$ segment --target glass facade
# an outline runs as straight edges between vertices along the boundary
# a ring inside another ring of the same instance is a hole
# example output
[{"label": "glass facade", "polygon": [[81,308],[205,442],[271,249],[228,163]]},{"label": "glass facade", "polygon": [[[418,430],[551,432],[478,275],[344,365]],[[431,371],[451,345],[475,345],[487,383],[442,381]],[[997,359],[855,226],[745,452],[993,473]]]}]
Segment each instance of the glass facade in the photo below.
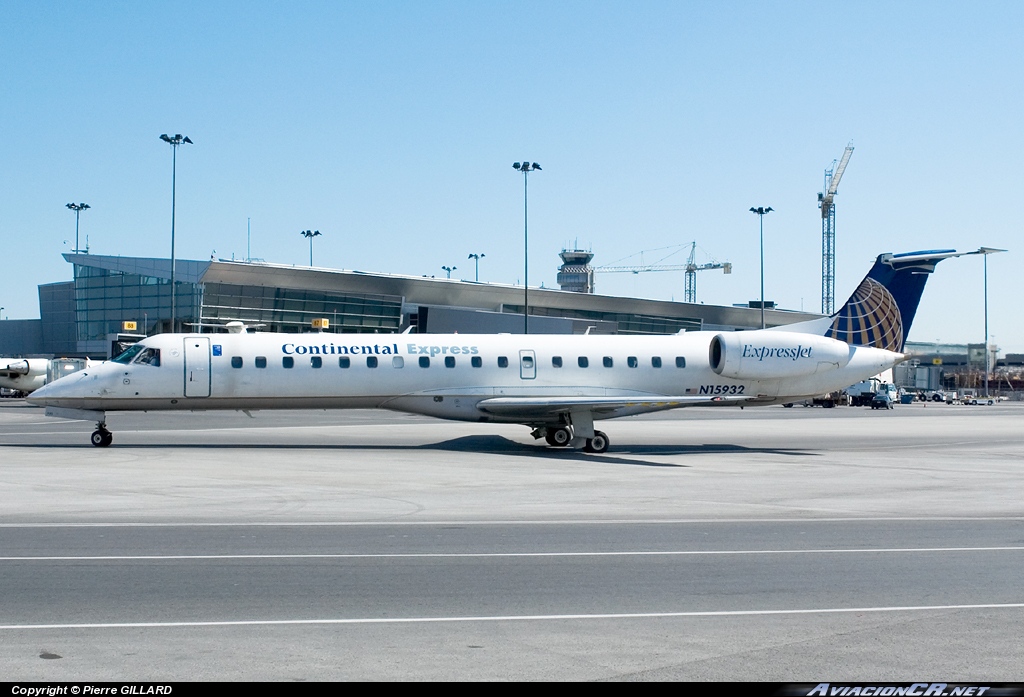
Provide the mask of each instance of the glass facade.
[{"label": "glass facade", "polygon": [[308,330],[314,319],[323,318],[330,320],[329,332],[398,332],[401,326],[402,297],[357,293],[334,293],[322,291],[216,283],[205,283],[202,305],[202,319],[204,323],[224,324],[229,321],[241,321],[247,324],[263,324],[265,331],[296,333]]},{"label": "glass facade", "polygon": [[[169,331],[170,305],[170,283],[168,279],[89,266],[75,265],[75,290],[77,337],[79,343],[106,342],[109,334],[121,332],[123,321],[137,321],[138,333],[147,334],[157,331]],[[193,323],[197,321],[202,294],[200,287],[192,283],[176,283],[176,316],[179,323]]]},{"label": "glass facade", "polygon": [[[398,332],[401,328],[403,301],[401,296],[354,292],[314,290],[201,281],[208,264],[181,260],[176,285],[176,316],[180,331],[218,332],[215,326],[234,321],[262,325],[262,331],[293,333],[309,331],[314,319],[324,318],[331,322],[328,331],[336,333]],[[68,309],[74,318],[74,338],[78,352],[96,355],[108,351],[111,334],[123,333],[123,322],[137,321],[136,334],[152,334],[170,331],[170,297],[169,262],[154,259],[108,258],[69,259],[74,265],[73,291],[69,287]]]},{"label": "glass facade", "polygon": [[[683,329],[690,331],[702,330],[702,320],[698,318],[682,318],[662,317],[638,314],[594,311],[559,308],[549,308],[530,305],[530,316],[551,316],[587,320],[593,320],[613,322],[617,324],[617,333],[634,335],[643,334],[674,334]],[[522,306],[506,304],[501,307],[504,313],[522,314]]]},{"label": "glass facade", "polygon": [[63,356],[74,355],[77,351],[77,334],[75,288],[73,281],[43,284],[38,287],[40,314],[42,329],[42,353]]},{"label": "glass facade", "polygon": [[[179,331],[218,332],[229,322],[239,321],[269,332],[299,333],[311,331],[315,320],[326,319],[331,333],[390,333],[402,331],[404,324],[434,332],[502,333],[519,330],[506,320],[521,313],[521,289],[414,277],[342,272],[220,260],[201,261],[177,259],[176,264],[176,312]],[[137,328],[126,333],[150,335],[170,331],[170,259],[66,254],[65,259],[74,266],[74,281],[40,287],[41,314],[48,322],[50,351],[99,357],[111,351],[112,335],[123,333],[123,322],[137,322]],[[639,334],[671,334],[683,330],[699,330],[710,318],[712,326],[751,326],[754,311],[576,294],[538,289],[531,308],[535,331],[551,333],[582,331],[581,322],[602,333]],[[428,311],[439,314],[440,322],[428,321]]]}]

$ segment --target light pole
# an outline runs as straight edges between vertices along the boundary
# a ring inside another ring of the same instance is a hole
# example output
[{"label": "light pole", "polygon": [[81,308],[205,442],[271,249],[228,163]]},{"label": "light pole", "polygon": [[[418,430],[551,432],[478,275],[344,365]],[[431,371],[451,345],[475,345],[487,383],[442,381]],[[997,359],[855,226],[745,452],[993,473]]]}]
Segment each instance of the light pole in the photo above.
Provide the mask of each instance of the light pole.
[{"label": "light pole", "polygon": [[172,146],[172,216],[171,239],[171,256],[170,261],[171,267],[170,290],[171,299],[170,312],[171,333],[176,332],[176,300],[175,277],[175,215],[176,193],[176,151],[178,146],[184,143],[194,144],[189,137],[176,133],[173,137],[163,133],[159,138]]},{"label": "light pole", "polygon": [[80,253],[79,244],[79,217],[81,212],[90,208],[89,204],[83,203],[69,203],[65,206],[70,210],[74,211],[76,216],[76,226],[75,247],[73,251],[76,254]]},{"label": "light pole", "polygon": [[479,260],[487,255],[482,253],[478,254],[474,253],[468,255],[468,259],[472,259],[475,260],[475,282],[479,282]]},{"label": "light pole", "polygon": [[312,242],[314,237],[323,235],[318,230],[314,231],[306,230],[299,233],[304,237],[308,238],[309,242],[310,250],[310,267],[314,266],[313,265],[313,246]]},{"label": "light pole", "polygon": [[454,266],[448,267],[450,266],[442,266],[441,268],[445,271],[448,279],[452,278],[451,277],[451,272],[458,269]]},{"label": "light pole", "polygon": [[990,364],[989,341],[988,310],[987,269],[987,258],[989,254],[1005,252],[1008,250],[992,248],[981,247],[974,253],[983,255],[984,279],[984,320],[985,338],[984,345],[985,359],[984,392],[985,399],[989,399],[989,382]]},{"label": "light pole", "polygon": [[524,334],[528,334],[528,317],[529,311],[528,288],[528,176],[529,172],[542,170],[538,163],[534,162],[517,162],[513,163],[513,169],[520,171],[524,174]]},{"label": "light pole", "polygon": [[774,210],[770,207],[760,207],[751,207],[749,211],[759,215],[760,223],[760,296],[761,318],[761,329],[765,328],[764,291],[764,265],[763,242],[763,216],[768,213]]}]

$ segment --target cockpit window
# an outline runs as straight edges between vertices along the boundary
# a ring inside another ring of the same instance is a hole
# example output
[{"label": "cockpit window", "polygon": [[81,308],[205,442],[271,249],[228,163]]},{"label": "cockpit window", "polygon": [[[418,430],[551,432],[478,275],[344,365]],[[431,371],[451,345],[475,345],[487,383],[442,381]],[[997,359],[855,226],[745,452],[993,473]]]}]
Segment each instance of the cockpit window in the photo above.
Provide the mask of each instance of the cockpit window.
[{"label": "cockpit window", "polygon": [[160,349],[148,348],[140,354],[133,363],[143,365],[149,365],[155,367],[160,367]]},{"label": "cockpit window", "polygon": [[132,362],[136,355],[145,350],[145,346],[138,344],[133,344],[123,352],[111,360],[114,362],[125,364]]}]

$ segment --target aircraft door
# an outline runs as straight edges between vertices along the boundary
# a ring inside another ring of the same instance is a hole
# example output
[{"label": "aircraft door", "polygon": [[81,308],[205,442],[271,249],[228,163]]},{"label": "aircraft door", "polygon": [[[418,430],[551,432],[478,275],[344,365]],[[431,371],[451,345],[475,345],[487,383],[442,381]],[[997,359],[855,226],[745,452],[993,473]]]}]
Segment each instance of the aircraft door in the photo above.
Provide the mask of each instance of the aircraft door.
[{"label": "aircraft door", "polygon": [[211,393],[211,366],[210,339],[206,337],[189,337],[184,339],[184,397],[209,397]]},{"label": "aircraft door", "polygon": [[521,379],[536,379],[536,363],[535,352],[532,350],[520,350],[520,367]]}]

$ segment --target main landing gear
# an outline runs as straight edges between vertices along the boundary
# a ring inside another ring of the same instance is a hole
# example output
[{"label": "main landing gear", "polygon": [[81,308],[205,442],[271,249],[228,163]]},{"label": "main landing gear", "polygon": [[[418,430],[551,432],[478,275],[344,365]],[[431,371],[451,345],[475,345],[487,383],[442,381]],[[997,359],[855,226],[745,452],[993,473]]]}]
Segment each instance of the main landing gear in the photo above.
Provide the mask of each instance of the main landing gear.
[{"label": "main landing gear", "polygon": [[102,422],[97,424],[97,430],[91,434],[91,441],[94,446],[99,447],[108,447],[112,442],[113,437],[111,432],[106,429],[105,423]]},{"label": "main landing gear", "polygon": [[586,452],[602,454],[607,451],[610,444],[608,437],[603,431],[595,431],[593,438],[587,439],[584,448]]},{"label": "main landing gear", "polygon": [[547,443],[553,447],[564,447],[569,446],[573,438],[571,430],[565,427],[560,427],[556,428],[549,428],[544,436]]},{"label": "main landing gear", "polygon": [[570,425],[551,428],[538,428],[533,433],[535,438],[543,437],[548,444],[553,447],[581,447],[585,452],[598,454],[604,453],[608,450],[610,443],[608,435],[601,431],[593,431],[593,438],[576,438]]}]

